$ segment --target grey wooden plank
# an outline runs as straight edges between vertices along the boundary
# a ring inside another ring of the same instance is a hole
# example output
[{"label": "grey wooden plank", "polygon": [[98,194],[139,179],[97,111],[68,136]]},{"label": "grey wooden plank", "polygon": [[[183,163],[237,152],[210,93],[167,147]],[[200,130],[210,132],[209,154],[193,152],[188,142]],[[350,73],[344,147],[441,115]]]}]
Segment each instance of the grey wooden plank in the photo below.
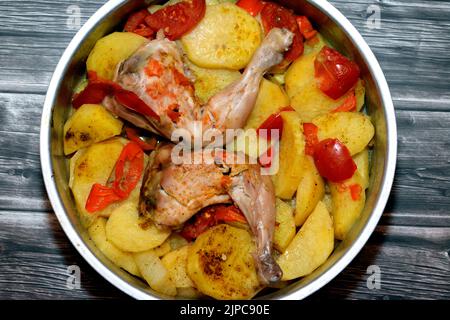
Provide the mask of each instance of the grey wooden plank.
[{"label": "grey wooden plank", "polygon": [[[445,2],[430,0],[370,2],[366,0],[353,0],[351,1],[331,1],[334,5],[344,13],[366,39],[380,61],[391,88],[394,98],[402,100],[401,107],[412,109],[425,109],[431,106],[440,110],[450,110],[450,95],[447,89],[450,85],[450,55],[442,54],[450,50],[449,16],[450,8]],[[0,34],[0,91],[41,93],[45,92],[52,73],[61,54],[75,32],[65,26],[67,16],[64,12],[70,4],[80,5],[83,22],[101,5],[103,1],[44,1],[40,2],[20,1],[22,5],[19,11],[16,2],[3,0],[0,4],[0,11],[12,13],[0,16],[1,29]],[[381,29],[371,29],[367,27],[367,7],[373,3],[381,7]],[[41,34],[35,36],[37,29]]]},{"label": "grey wooden plank", "polygon": [[[335,299],[380,299],[410,298],[414,299],[450,298],[450,292],[446,289],[450,279],[450,266],[448,253],[450,238],[450,227],[433,228],[427,227],[398,227],[380,225],[376,230],[369,242],[348,268],[316,295],[311,299],[319,299],[325,296],[331,296]],[[2,259],[0,259],[0,298],[37,298],[44,299],[63,298],[67,299],[88,297],[93,298],[114,298],[124,296],[110,285],[86,264],[71,245],[59,226],[54,215],[50,213],[0,211],[0,244]],[[66,289],[67,269],[71,265],[78,265],[82,271],[81,289],[71,290]],[[381,290],[371,290],[366,286],[367,276],[367,268],[371,265],[378,265],[381,270]]]},{"label": "grey wooden plank", "polygon": [[[397,224],[450,226],[450,159],[450,113],[440,112],[410,111],[399,110],[397,113],[399,129],[399,149],[397,173],[390,201],[386,210],[388,214],[385,218]],[[0,133],[0,208],[12,210],[25,210],[48,211],[51,207],[46,197],[40,172],[39,151],[39,120],[44,96],[33,94],[22,94],[2,93],[0,97],[0,111],[2,126]],[[25,203],[23,197],[28,199]]]}]

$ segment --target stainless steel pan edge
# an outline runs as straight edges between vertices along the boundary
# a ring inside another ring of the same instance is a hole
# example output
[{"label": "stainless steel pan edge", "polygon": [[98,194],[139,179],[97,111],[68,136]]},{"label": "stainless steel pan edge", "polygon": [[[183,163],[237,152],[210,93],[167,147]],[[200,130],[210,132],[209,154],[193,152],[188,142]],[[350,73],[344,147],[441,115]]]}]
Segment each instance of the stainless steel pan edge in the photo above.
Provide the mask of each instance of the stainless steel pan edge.
[{"label": "stainless steel pan edge", "polygon": [[[328,283],[350,263],[362,248],[374,230],[382,214],[389,196],[394,176],[397,152],[397,135],[394,109],[388,86],[383,73],[374,55],[362,37],[352,25],[339,11],[326,1],[318,0],[301,1],[285,0],[287,4],[294,8],[306,8],[314,21],[327,27],[322,30],[325,34],[328,29],[338,28],[338,32],[329,36],[336,37],[335,41],[345,43],[352,50],[343,50],[362,64],[366,80],[371,90],[368,95],[369,103],[369,113],[374,119],[377,131],[377,142],[375,148],[371,184],[369,188],[367,204],[361,219],[353,229],[347,240],[339,244],[329,260],[312,274],[283,289],[261,298],[266,299],[303,299]],[[98,251],[77,222],[74,216],[74,208],[64,175],[62,148],[62,142],[57,140],[57,136],[62,132],[61,120],[64,115],[64,107],[69,101],[67,91],[76,79],[77,67],[83,60],[97,39],[111,30],[116,21],[132,10],[152,1],[139,1],[111,0],[99,9],[78,32],[69,44],[57,66],[50,83],[44,105],[41,123],[40,152],[42,171],[46,189],[56,215],[64,231],[77,250],[89,264],[109,282],[127,294],[137,299],[157,299],[166,298],[149,289],[142,283],[113,265]]]}]

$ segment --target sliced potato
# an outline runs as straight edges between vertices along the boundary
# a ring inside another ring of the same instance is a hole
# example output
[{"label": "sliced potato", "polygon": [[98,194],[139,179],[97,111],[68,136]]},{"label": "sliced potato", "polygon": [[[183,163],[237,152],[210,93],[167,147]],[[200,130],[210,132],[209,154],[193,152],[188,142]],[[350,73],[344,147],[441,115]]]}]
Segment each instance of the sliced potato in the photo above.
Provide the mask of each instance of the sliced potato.
[{"label": "sliced potato", "polygon": [[374,127],[369,117],[361,113],[355,112],[338,112],[327,114],[316,118],[312,121],[318,128],[318,139],[323,140],[329,138],[336,138],[346,145],[352,156],[362,151],[368,144],[374,136]]},{"label": "sliced potato", "polygon": [[219,69],[208,69],[199,67],[192,63],[190,63],[189,66],[195,77],[194,88],[195,86],[195,94],[199,99],[202,104],[206,103],[211,97],[223,89],[227,86],[235,81],[240,78],[241,74],[240,72],[235,70]]},{"label": "sliced potato", "polygon": [[249,14],[243,9],[231,3],[223,3],[217,5],[207,6],[204,18],[200,21],[194,29],[182,37],[181,41],[188,58],[197,65],[201,67],[208,68],[228,69],[237,70],[244,68],[248,63],[261,42],[261,29],[258,21]]},{"label": "sliced potato", "polygon": [[283,272],[283,276],[282,280],[289,280],[308,275],[325,262],[333,250],[334,246],[334,233],[332,220],[328,211],[323,203],[319,202],[316,207],[296,235],[284,253],[279,257],[277,261]]},{"label": "sliced potato", "polygon": [[276,221],[274,234],[273,239],[273,245],[279,252],[283,253],[295,235],[296,231],[295,223],[293,213],[293,208],[282,200],[277,199],[276,204]]},{"label": "sliced potato", "polygon": [[181,298],[190,299],[198,299],[204,297],[204,295],[195,288],[191,287],[186,287],[182,288],[177,288],[177,296]]},{"label": "sliced potato", "polygon": [[112,80],[118,64],[129,57],[141,46],[148,41],[146,38],[131,32],[114,32],[98,40],[89,55],[86,63],[87,71],[92,71],[96,72],[97,76],[104,79]]},{"label": "sliced potato", "polygon": [[88,146],[96,142],[99,142],[120,134],[123,126],[123,122],[116,118],[102,106],[97,104],[85,104],[80,107],[66,122],[64,126],[64,152],[66,155]]},{"label": "sliced potato", "polygon": [[359,80],[356,85],[355,90],[356,103],[356,107],[357,111],[361,111],[365,103],[365,87],[364,82],[363,80]]},{"label": "sliced potato", "polygon": [[[347,98],[353,93],[353,89],[336,100],[332,99],[323,93],[317,86],[315,77],[314,62],[319,51],[313,51],[303,55],[292,64],[287,71],[285,79],[286,83],[285,87],[290,100],[291,105],[299,114],[303,122],[308,122],[317,117],[328,113],[334,109],[342,105]],[[362,80],[359,80],[354,89],[357,100],[357,111],[361,109],[364,103],[364,88]]]},{"label": "sliced potato", "polygon": [[111,175],[117,160],[127,140],[120,138],[113,138],[90,146],[85,150],[79,150],[80,154],[73,163],[73,175],[70,179],[72,182],[72,191],[81,221],[84,226],[88,227],[98,215],[107,217],[118,204],[113,204],[102,210],[93,214],[88,212],[85,208],[86,201],[88,197],[93,184],[98,183],[105,185]]},{"label": "sliced potato", "polygon": [[171,251],[172,250],[170,244],[167,238],[167,240],[157,247],[156,247],[152,249],[155,254],[159,257],[161,257],[165,255]]},{"label": "sliced potato", "polygon": [[278,112],[280,108],[285,107],[289,105],[289,99],[287,95],[282,88],[278,85],[268,80],[264,79],[261,82],[256,102],[252,111],[249,117],[245,126],[245,129],[255,129],[259,127],[268,117],[274,113]]},{"label": "sliced potato", "polygon": [[241,132],[233,141],[226,145],[226,150],[229,152],[242,152],[246,154],[252,158],[256,160],[272,146],[274,145],[275,139],[269,141],[263,137],[259,136],[255,129],[249,129],[243,130]]},{"label": "sliced potato", "polygon": [[323,199],[321,200],[325,205],[327,209],[331,214],[332,211],[332,201],[331,194],[329,193],[325,193]]},{"label": "sliced potato", "polygon": [[230,226],[226,224],[221,224],[207,230],[198,237],[195,242],[190,248],[188,257],[187,272],[198,290],[203,293],[217,299],[249,299],[255,295],[260,287],[252,255],[255,249],[252,237],[248,231]]},{"label": "sliced potato", "polygon": [[163,264],[169,272],[169,276],[172,281],[177,288],[185,288],[194,287],[194,284],[187,274],[187,260],[189,252],[189,246],[185,246],[170,252],[165,255],[161,260]]},{"label": "sliced potato", "polygon": [[296,197],[295,220],[295,224],[300,227],[306,220],[309,215],[315,208],[318,202],[323,198],[325,190],[324,182],[317,169],[311,157],[305,155],[304,158],[300,182],[297,189]]},{"label": "sliced potato", "polygon": [[276,196],[283,199],[291,199],[298,187],[302,175],[305,144],[304,136],[302,130],[300,118],[296,112],[289,111],[287,112],[282,112],[281,116],[283,120],[283,131],[279,151],[279,168],[277,173],[273,177]]},{"label": "sliced potato", "polygon": [[131,253],[122,251],[113,244],[107,240],[106,235],[106,218],[99,217],[92,223],[88,230],[89,235],[92,240],[95,244],[98,249],[110,260],[115,264],[120,267],[132,274],[140,277],[141,276],[137,265]]},{"label": "sliced potato", "polygon": [[359,218],[365,204],[365,194],[364,181],[359,172],[357,170],[352,178],[346,180],[340,183],[333,183],[329,182],[329,186],[331,191],[332,213],[334,224],[334,235],[336,239],[344,240],[346,236],[354,224]]},{"label": "sliced potato", "polygon": [[170,296],[174,296],[177,294],[177,290],[169,275],[169,271],[165,267],[158,256],[152,250],[147,251],[134,254],[134,258],[141,274],[146,281],[152,289],[162,294]]},{"label": "sliced potato", "polygon": [[362,185],[364,189],[367,189],[369,185],[369,153],[368,148],[365,148],[364,150],[353,156],[353,159],[357,166],[359,174],[360,174],[362,181]]},{"label": "sliced potato", "polygon": [[[113,243],[122,250],[132,252],[140,252],[155,248],[161,245],[170,235],[170,231],[168,228],[158,227],[150,221],[142,221],[139,217],[138,208],[136,204],[132,203],[125,203],[114,210],[108,220],[106,227],[106,231],[107,239]],[[145,222],[145,228],[143,225]]]}]

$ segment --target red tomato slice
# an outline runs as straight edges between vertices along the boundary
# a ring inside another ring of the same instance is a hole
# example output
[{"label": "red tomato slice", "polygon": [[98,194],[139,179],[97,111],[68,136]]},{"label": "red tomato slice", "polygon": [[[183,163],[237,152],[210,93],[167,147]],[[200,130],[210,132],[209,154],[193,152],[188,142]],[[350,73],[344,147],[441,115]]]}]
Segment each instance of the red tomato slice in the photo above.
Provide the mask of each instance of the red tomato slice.
[{"label": "red tomato slice", "polygon": [[141,149],[145,151],[151,151],[155,149],[156,147],[157,142],[155,138],[151,138],[148,142],[142,139],[139,135],[137,130],[133,128],[129,127],[126,127],[125,130],[127,137],[132,141],[138,144]]},{"label": "red tomato slice", "polygon": [[360,75],[360,70],[357,64],[344,56],[334,49],[325,46],[319,53],[314,62],[315,68],[315,77],[318,83],[318,85],[321,91],[331,98],[336,100],[350,90],[356,83]]},{"label": "red tomato slice", "polygon": [[137,143],[133,142],[129,142],[123,149],[116,164],[115,171],[115,178],[113,184],[113,191],[120,197],[124,199],[128,197],[131,192],[137,185],[142,175],[144,168],[144,154],[142,150]]},{"label": "red tomato slice", "polygon": [[132,13],[129,17],[124,27],[124,31],[129,32],[134,32],[138,27],[144,23],[144,19],[149,15],[150,15],[149,11],[146,9],[142,9],[142,10]]},{"label": "red tomato slice", "polygon": [[260,13],[265,3],[263,1],[259,0],[240,0],[235,4],[245,10],[250,14],[255,17],[256,16]]},{"label": "red tomato slice", "polygon": [[293,42],[290,49],[286,52],[284,56],[285,60],[289,63],[293,61],[301,55],[304,51],[303,38],[300,32],[296,19],[295,15],[289,10],[277,4],[270,2],[266,2],[261,12],[261,18],[265,33],[267,33],[272,29],[276,27],[279,28],[285,28],[289,30],[294,33]]},{"label": "red tomato slice", "polygon": [[164,30],[165,36],[171,40],[176,40],[191,30],[204,16],[206,8],[205,0],[193,0],[189,1],[184,1],[162,8],[145,18],[145,23],[154,30]]},{"label": "red tomato slice", "polygon": [[257,129],[257,135],[261,135],[262,130],[267,130],[267,140],[271,140],[270,130],[274,129],[275,130],[279,130],[279,138],[281,138],[282,131],[283,127],[283,121],[281,117],[281,112],[290,111],[295,111],[292,107],[288,106],[282,108],[277,112],[269,116]]},{"label": "red tomato slice", "polygon": [[337,139],[326,139],[321,141],[315,146],[314,153],[314,161],[320,175],[333,182],[339,182],[351,178],[356,170],[357,167],[350,154],[348,148]]},{"label": "red tomato slice", "polygon": [[85,205],[85,208],[88,212],[93,213],[97,211],[101,210],[105,208],[109,205],[122,199],[119,195],[116,194],[112,188],[96,183],[92,187]]}]

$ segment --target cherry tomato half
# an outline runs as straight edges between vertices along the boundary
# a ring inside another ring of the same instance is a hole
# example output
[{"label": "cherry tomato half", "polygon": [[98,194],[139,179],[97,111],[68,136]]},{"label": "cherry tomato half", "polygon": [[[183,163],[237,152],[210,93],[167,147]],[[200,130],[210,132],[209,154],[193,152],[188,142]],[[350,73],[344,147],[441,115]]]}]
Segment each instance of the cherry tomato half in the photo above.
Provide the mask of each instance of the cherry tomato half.
[{"label": "cherry tomato half", "polygon": [[357,168],[356,164],[355,164],[347,147],[337,139],[325,139],[316,144],[314,151],[314,162],[321,176],[333,182],[339,182],[348,179],[352,177]]},{"label": "cherry tomato half", "polygon": [[336,100],[342,96],[352,88],[356,83],[360,75],[360,70],[357,64],[344,56],[334,49],[325,46],[318,54],[314,63],[315,69],[315,77],[318,83],[319,89],[329,97]]}]

